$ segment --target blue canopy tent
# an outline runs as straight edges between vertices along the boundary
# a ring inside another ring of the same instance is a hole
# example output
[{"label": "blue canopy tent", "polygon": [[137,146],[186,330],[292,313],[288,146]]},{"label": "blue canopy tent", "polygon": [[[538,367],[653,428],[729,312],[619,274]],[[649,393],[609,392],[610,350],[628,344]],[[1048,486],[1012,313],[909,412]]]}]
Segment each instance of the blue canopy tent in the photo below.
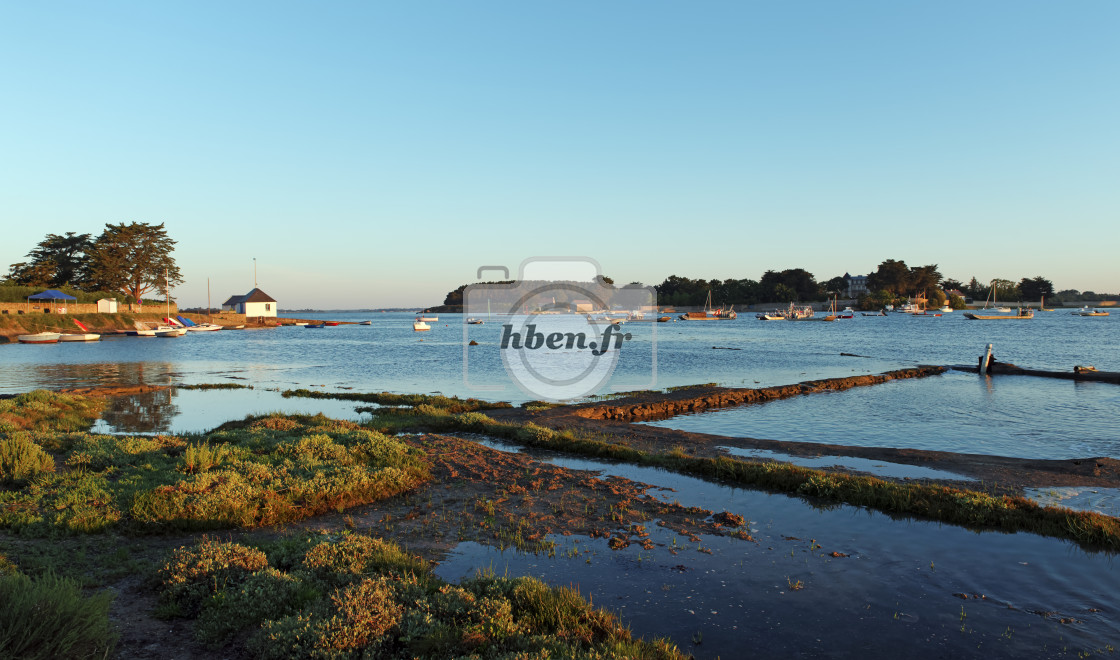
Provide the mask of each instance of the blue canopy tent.
[{"label": "blue canopy tent", "polygon": [[[62,302],[72,301],[76,302],[77,298],[54,289],[49,289],[42,292],[28,296],[28,301],[57,301],[64,301]],[[59,313],[65,313],[65,307],[63,307]]]}]

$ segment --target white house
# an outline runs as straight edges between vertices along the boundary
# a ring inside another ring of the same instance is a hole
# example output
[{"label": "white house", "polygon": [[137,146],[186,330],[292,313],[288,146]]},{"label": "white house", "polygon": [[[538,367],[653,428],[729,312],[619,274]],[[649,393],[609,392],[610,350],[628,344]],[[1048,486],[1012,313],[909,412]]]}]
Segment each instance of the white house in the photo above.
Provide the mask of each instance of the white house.
[{"label": "white house", "polygon": [[277,317],[277,304],[275,300],[258,288],[255,288],[247,294],[240,296],[231,296],[222,306],[222,311],[231,311],[251,317]]},{"label": "white house", "polygon": [[118,310],[118,301],[115,299],[104,298],[98,300],[96,304],[98,313],[106,313],[115,314]]}]

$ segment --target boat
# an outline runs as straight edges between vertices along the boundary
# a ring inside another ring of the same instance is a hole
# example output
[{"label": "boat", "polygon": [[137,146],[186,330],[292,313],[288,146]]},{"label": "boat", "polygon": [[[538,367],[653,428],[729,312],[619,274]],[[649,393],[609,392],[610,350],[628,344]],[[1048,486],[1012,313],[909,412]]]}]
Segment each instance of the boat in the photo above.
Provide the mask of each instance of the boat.
[{"label": "boat", "polygon": [[80,333],[61,333],[59,339],[60,342],[83,342],[98,341],[102,338],[100,334],[90,332],[88,327],[76,319],[71,320],[83,331]]},{"label": "boat", "polygon": [[836,320],[837,316],[835,308],[835,299],[829,299],[829,313],[820,320],[827,322],[832,322]]},{"label": "boat", "polygon": [[1034,315],[1034,310],[1027,308],[1019,308],[1016,314],[986,314],[964,313],[963,315],[966,319],[975,320],[994,320],[1017,319],[1031,319]]},{"label": "boat", "polygon": [[317,329],[324,328],[326,324],[322,323],[313,324],[311,323],[304,323],[302,324],[297,324],[309,329]]},{"label": "boat", "polygon": [[811,306],[798,306],[791,302],[786,310],[779,309],[768,312],[761,313],[755,316],[760,320],[802,320],[814,318],[815,312]]},{"label": "boat", "polygon": [[19,343],[32,344],[36,344],[57,343],[62,333],[50,332],[45,331],[37,333],[17,336]]},{"label": "boat", "polygon": [[212,323],[203,323],[201,324],[194,324],[187,327],[186,330],[192,332],[204,332],[221,330],[223,326]]},{"label": "boat", "polygon": [[431,329],[431,326],[420,318],[417,318],[413,325],[413,331],[427,331]]},{"label": "boat", "polygon": [[950,305],[946,304],[939,308],[940,313],[950,313],[954,311],[952,307]]},{"label": "boat", "polygon": [[425,316],[421,316],[416,320],[422,322],[437,322],[439,317],[433,316],[429,317]]},{"label": "boat", "polygon": [[322,325],[332,327],[337,326],[341,323],[340,322],[334,321],[324,321]]},{"label": "boat", "polygon": [[887,316],[887,310],[883,309],[878,312],[874,313],[868,312],[861,312],[861,315],[865,317],[870,317]]},{"label": "boat", "polygon": [[855,314],[854,310],[849,306],[847,306],[839,313],[838,318],[843,319],[850,319],[854,318]]},{"label": "boat", "polygon": [[682,320],[733,320],[737,318],[737,314],[733,309],[733,305],[726,309],[713,307],[711,297],[710,289],[707,294],[704,310],[699,312],[687,312],[677,317]]},{"label": "boat", "polygon": [[662,323],[663,323],[671,321],[671,317],[667,316],[662,316],[657,318],[657,322]]},{"label": "boat", "polygon": [[101,339],[101,335],[96,333],[60,333],[58,341],[61,342],[85,342],[98,341]]},{"label": "boat", "polygon": [[373,323],[369,320],[366,320],[358,322],[358,325],[370,325]]},{"label": "boat", "polygon": [[1039,311],[1044,311],[1049,312],[1055,310],[1052,308],[1045,308],[1044,303],[1044,297],[1043,295],[1040,299],[1039,307]]},{"label": "boat", "polygon": [[466,324],[470,324],[475,325],[483,324],[483,320],[476,318],[469,318],[466,320]]},{"label": "boat", "polygon": [[186,333],[185,329],[176,328],[171,326],[159,326],[154,331],[154,336],[164,338],[180,337]]},{"label": "boat", "polygon": [[1070,313],[1073,315],[1080,316],[1109,316],[1109,312],[1102,310],[1090,308],[1086,306],[1078,310]]}]

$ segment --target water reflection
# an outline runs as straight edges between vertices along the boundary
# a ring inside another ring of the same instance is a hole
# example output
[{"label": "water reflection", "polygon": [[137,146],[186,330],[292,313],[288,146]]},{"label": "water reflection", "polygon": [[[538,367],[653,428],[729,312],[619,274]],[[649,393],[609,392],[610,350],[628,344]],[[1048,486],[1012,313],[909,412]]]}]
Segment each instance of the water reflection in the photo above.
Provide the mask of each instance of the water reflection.
[{"label": "water reflection", "polygon": [[141,362],[47,363],[18,363],[5,366],[6,377],[19,380],[25,391],[41,388],[50,389],[61,389],[73,387],[88,387],[108,384],[124,386],[139,385],[164,385],[171,384],[175,366],[170,362],[145,361]]},{"label": "water reflection", "polygon": [[118,432],[149,433],[165,433],[171,431],[172,423],[180,413],[179,407],[173,403],[173,396],[176,391],[172,389],[163,389],[127,396],[111,398],[108,408],[102,413],[102,422]]}]

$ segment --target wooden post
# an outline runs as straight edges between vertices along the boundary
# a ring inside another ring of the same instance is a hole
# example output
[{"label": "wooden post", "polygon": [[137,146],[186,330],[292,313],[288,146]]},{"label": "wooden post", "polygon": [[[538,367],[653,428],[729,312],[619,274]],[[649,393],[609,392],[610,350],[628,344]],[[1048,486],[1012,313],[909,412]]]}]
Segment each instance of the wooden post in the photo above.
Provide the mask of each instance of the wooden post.
[{"label": "wooden post", "polygon": [[991,343],[987,344],[987,345],[985,354],[981,362],[979,373],[982,375],[987,372],[991,357],[993,345]]}]

